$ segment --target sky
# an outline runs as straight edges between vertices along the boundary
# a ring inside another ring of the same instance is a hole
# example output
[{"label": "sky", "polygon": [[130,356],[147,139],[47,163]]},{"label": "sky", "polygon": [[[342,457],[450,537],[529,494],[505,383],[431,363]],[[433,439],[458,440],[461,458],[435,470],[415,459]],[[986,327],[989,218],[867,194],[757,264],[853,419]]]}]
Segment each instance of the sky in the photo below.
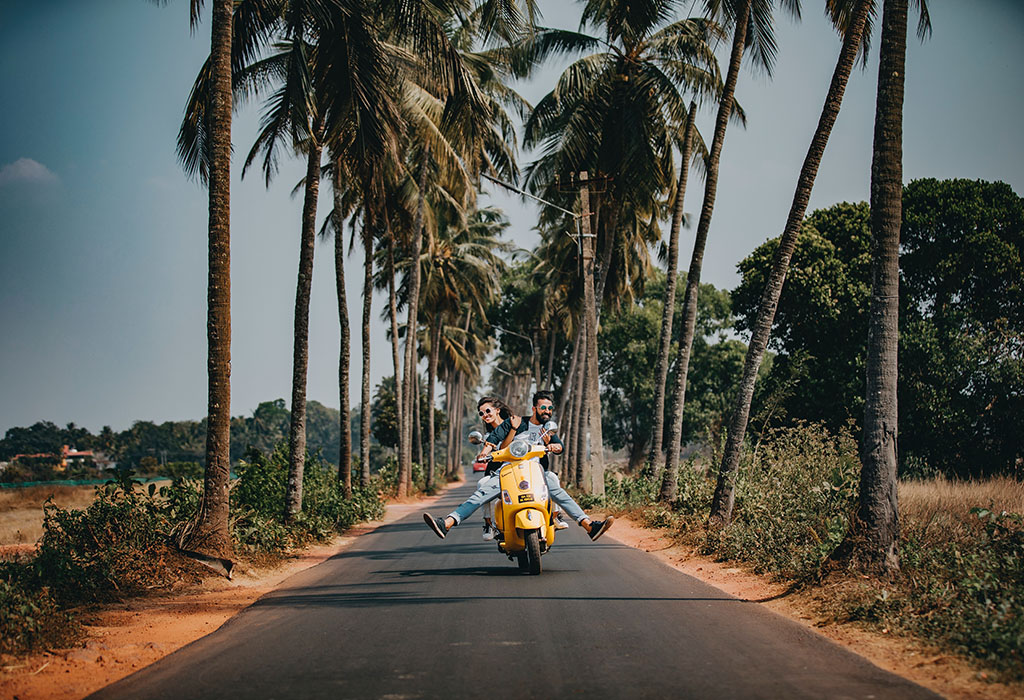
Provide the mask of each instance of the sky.
[{"label": "sky", "polygon": [[[0,0],[0,82],[4,95],[0,118],[0,433],[41,420],[123,430],[137,420],[199,420],[206,413],[206,192],[183,174],[175,156],[175,141],[186,97],[209,48],[209,16],[191,34],[186,0],[171,0],[162,6],[137,0]],[[908,40],[904,133],[904,181],[925,177],[1000,180],[1024,194],[1024,137],[1019,126],[1024,107],[1023,4],[1012,0],[929,0],[934,34],[922,44],[913,34]],[[746,129],[731,125],[725,139],[716,204],[701,279],[724,289],[738,284],[736,264],[759,244],[781,234],[802,160],[815,126],[840,45],[824,18],[821,3],[804,2],[803,21],[777,16],[779,55],[772,78],[745,68],[736,93],[749,118]],[[301,198],[290,195],[304,171],[300,159],[284,160],[278,178],[266,188],[257,170],[240,180],[240,167],[258,129],[259,105],[245,105],[234,117],[232,184],[232,415],[249,415],[261,401],[290,397],[292,333]],[[865,69],[855,71],[817,179],[809,210],[868,198],[877,59],[875,50]],[[337,371],[339,339],[331,244],[318,244],[311,305],[308,398],[338,407]],[[352,404],[358,401],[362,255],[356,249],[347,261],[349,311],[354,327]],[[511,239],[524,249],[535,246],[536,207],[498,192],[490,199],[509,213]],[[542,0],[543,24],[576,29],[580,6],[567,0]],[[371,376],[374,387],[392,369],[383,323],[374,322]],[[517,88],[533,103],[550,90],[564,64],[552,64]],[[703,182],[691,175],[686,212],[699,211]],[[715,110],[708,104],[698,119],[698,127],[710,139]],[[682,237],[680,267],[688,265],[693,230]],[[377,318],[385,300],[377,295],[373,312]],[[321,222],[330,205],[321,204],[318,218]]]}]

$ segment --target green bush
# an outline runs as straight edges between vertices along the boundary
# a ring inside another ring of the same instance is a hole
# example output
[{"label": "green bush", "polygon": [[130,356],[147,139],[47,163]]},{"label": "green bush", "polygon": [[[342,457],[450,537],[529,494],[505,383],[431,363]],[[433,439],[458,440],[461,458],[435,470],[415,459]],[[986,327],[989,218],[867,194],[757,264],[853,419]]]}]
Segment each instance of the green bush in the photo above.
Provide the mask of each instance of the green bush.
[{"label": "green bush", "polygon": [[[130,471],[120,471],[116,479],[96,489],[96,500],[85,510],[63,510],[48,502],[44,507],[44,534],[34,557],[27,561],[0,563],[0,653],[16,653],[63,644],[73,639],[79,627],[63,609],[83,603],[118,600],[175,582],[186,565],[169,544],[197,515],[202,494],[203,482],[180,475],[157,493],[153,483],[144,493]],[[252,450],[238,467],[239,477],[232,487],[230,520],[239,549],[271,554],[313,540],[325,540],[359,522],[382,517],[385,508],[378,486],[354,490],[350,498],[343,496],[335,469],[316,457],[308,457],[305,464],[303,510],[292,522],[286,522],[284,500],[288,468],[287,446],[280,443],[269,455]]]},{"label": "green bush", "polygon": [[169,582],[171,577],[163,560],[168,551],[166,536],[169,523],[154,496],[155,488],[152,484],[146,496],[135,489],[130,473],[125,473],[119,480],[97,488],[97,498],[86,510],[63,510],[48,502],[44,507],[44,533],[32,565],[40,587],[47,586],[57,603],[68,605],[84,601],[104,601],[117,600]]},{"label": "green bush", "polygon": [[817,576],[823,563],[843,540],[858,498],[860,468],[856,443],[847,429],[833,435],[821,425],[799,425],[773,431],[755,454],[745,456],[737,476],[733,521],[723,531],[712,534],[707,547],[720,556],[752,562],[758,572],[769,572],[793,580],[807,580]]},{"label": "green bush", "polygon": [[351,498],[346,499],[338,482],[336,469],[316,456],[307,455],[303,473],[303,503],[301,513],[290,522],[286,521],[284,505],[289,464],[287,443],[280,442],[269,455],[251,449],[237,468],[238,480],[232,490],[231,503],[234,535],[237,543],[244,548],[260,552],[278,552],[310,540],[323,541],[359,522],[383,517],[384,505],[377,488],[354,489]]},{"label": "green bush", "polygon": [[0,564],[0,654],[19,654],[49,648],[58,648],[69,645],[79,636],[81,627],[70,615],[58,608],[57,604],[46,590],[30,590],[20,580],[24,574],[19,566],[8,563]]},{"label": "green bush", "polygon": [[956,533],[944,529],[941,542],[927,532],[927,523],[905,522],[901,550],[902,575],[897,593],[882,600],[876,598],[859,610],[865,616],[871,616],[927,639],[939,641],[959,652],[983,661],[1006,674],[1009,680],[1024,680],[1024,572],[1024,529],[1021,514],[974,508],[972,528]]},{"label": "green bush", "polygon": [[[396,497],[398,492],[398,467],[397,456],[389,455],[373,478],[380,492],[387,497]],[[410,485],[410,493],[424,492],[427,490],[426,479],[426,473],[422,466],[415,462],[411,464]]]}]

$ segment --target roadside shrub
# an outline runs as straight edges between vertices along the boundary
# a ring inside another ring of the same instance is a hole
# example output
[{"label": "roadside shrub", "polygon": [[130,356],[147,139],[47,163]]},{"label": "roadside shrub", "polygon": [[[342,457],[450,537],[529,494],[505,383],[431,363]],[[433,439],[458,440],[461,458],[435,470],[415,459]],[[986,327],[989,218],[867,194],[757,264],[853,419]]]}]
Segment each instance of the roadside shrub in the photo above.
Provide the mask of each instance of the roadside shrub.
[{"label": "roadside shrub", "polygon": [[802,424],[795,427],[773,430],[755,455],[746,455],[737,476],[733,522],[709,541],[708,548],[723,557],[751,561],[757,570],[796,580],[806,580],[817,575],[823,562],[843,540],[858,498],[860,467],[856,444],[847,428],[833,436],[823,425]]},{"label": "roadside shrub", "polygon": [[659,485],[655,477],[642,471],[635,475],[625,475],[618,479],[613,472],[609,471],[605,473],[605,493],[604,502],[609,508],[628,509],[637,508],[649,505],[657,500],[659,489]]},{"label": "roadside shrub", "polygon": [[[396,497],[398,492],[398,467],[397,456],[389,455],[374,477],[379,490],[385,497]],[[415,462],[411,464],[410,483],[410,493],[426,492],[426,473],[422,466]]]},{"label": "roadside shrub", "polygon": [[283,514],[289,464],[288,445],[282,441],[277,444],[271,452],[266,454],[255,448],[250,448],[236,468],[238,479],[233,485],[230,497],[231,507],[242,511],[249,509],[266,519],[281,520]]},{"label": "roadside shrub", "polygon": [[86,510],[63,510],[48,502],[44,507],[44,534],[32,564],[40,585],[46,585],[57,602],[62,605],[85,601],[105,601],[116,600],[168,582],[169,574],[164,559],[169,550],[166,544],[167,523],[154,496],[156,487],[151,485],[147,496],[138,492],[129,471],[119,475],[119,480],[97,488],[97,498]]},{"label": "roadside shrub", "polygon": [[1005,674],[1008,680],[1024,681],[1024,566],[1024,518],[1018,513],[995,512],[987,508],[972,508],[969,517],[948,519],[944,522],[925,522],[913,520],[905,522],[901,548],[902,573],[894,594],[883,600],[874,599],[856,610],[865,616],[871,616],[899,629],[939,643],[958,652],[982,661]]},{"label": "roadside shrub", "polygon": [[251,551],[269,553],[283,551],[289,547],[311,541],[323,541],[359,522],[383,516],[384,504],[377,488],[354,489],[351,499],[345,499],[338,482],[336,469],[322,461],[318,455],[307,455],[303,473],[303,510],[290,522],[286,522],[284,507],[289,463],[287,442],[280,442],[269,455],[251,449],[237,468],[239,477],[232,490],[231,499],[233,529],[236,543]]},{"label": "roadside shrub", "polygon": [[26,588],[22,580],[24,567],[4,562],[0,567],[0,654],[19,654],[50,648],[59,648],[69,645],[80,635],[81,627],[69,614],[58,609],[57,604],[46,590],[33,590]]}]

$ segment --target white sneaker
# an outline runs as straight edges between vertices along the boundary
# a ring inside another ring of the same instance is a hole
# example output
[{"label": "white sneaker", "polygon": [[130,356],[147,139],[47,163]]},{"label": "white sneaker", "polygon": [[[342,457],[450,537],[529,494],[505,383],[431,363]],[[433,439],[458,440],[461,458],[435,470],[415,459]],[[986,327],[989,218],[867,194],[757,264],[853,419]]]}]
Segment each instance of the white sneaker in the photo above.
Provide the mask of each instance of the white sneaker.
[{"label": "white sneaker", "polygon": [[553,521],[553,525],[555,530],[563,530],[569,527],[568,523],[562,519],[561,511],[555,514]]},{"label": "white sneaker", "polygon": [[483,526],[483,540],[488,541],[494,540],[495,536],[495,528],[489,523],[485,522]]}]

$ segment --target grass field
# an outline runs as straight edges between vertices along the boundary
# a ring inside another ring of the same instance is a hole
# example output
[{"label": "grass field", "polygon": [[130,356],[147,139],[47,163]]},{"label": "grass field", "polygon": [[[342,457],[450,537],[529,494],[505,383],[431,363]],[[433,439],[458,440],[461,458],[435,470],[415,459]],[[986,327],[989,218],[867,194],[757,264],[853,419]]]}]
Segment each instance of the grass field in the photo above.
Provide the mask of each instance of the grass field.
[{"label": "grass field", "polygon": [[[40,485],[26,488],[10,488],[0,489],[0,546],[11,545],[34,544],[43,535],[43,506],[50,497],[58,507],[66,509],[85,509],[95,500],[95,486]],[[156,482],[158,487],[170,482]]]},{"label": "grass field", "polygon": [[10,488],[0,490],[0,545],[25,544],[35,543],[43,534],[43,505],[50,497],[57,506],[67,509],[85,509],[95,498],[94,486],[49,486],[42,485],[26,488]]}]

